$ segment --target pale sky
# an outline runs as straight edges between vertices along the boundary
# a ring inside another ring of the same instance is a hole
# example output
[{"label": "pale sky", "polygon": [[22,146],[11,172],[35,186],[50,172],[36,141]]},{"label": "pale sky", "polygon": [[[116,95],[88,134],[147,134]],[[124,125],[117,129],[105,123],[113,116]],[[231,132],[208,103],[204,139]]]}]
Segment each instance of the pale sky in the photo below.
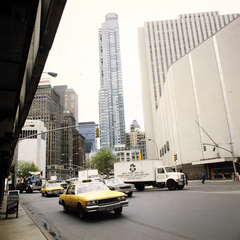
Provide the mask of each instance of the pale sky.
[{"label": "pale sky", "polygon": [[[44,72],[58,72],[57,78],[51,78],[52,86],[59,85],[68,85],[68,88],[72,88],[78,93],[79,107],[79,122],[94,121],[99,124],[98,93],[100,89],[98,35],[98,30],[105,21],[105,17],[107,13],[114,12],[118,14],[120,38],[120,44],[122,68],[122,75],[125,111],[125,123],[127,133],[130,129],[130,125],[134,119],[137,120],[142,130],[144,130],[140,77],[140,72],[138,54],[138,44],[137,27],[143,27],[145,21],[157,21],[171,19],[177,19],[179,14],[196,13],[200,12],[219,11],[219,14],[240,13],[240,0],[153,0],[68,0],[66,4],[58,30],[44,70]],[[42,77],[48,77],[45,73]]]}]

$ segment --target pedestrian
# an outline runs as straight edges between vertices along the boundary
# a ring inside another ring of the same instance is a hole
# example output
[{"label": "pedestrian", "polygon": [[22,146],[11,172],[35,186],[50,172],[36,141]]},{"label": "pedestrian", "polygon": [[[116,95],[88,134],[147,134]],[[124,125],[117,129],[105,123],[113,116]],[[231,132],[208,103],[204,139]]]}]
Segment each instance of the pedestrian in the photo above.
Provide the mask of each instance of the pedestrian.
[{"label": "pedestrian", "polygon": [[204,184],[205,180],[205,173],[203,171],[201,175],[202,179],[202,183]]},{"label": "pedestrian", "polygon": [[226,180],[224,172],[222,172],[222,176],[223,180]]},{"label": "pedestrian", "polygon": [[187,186],[188,184],[188,178],[187,174],[185,174],[186,184]]}]

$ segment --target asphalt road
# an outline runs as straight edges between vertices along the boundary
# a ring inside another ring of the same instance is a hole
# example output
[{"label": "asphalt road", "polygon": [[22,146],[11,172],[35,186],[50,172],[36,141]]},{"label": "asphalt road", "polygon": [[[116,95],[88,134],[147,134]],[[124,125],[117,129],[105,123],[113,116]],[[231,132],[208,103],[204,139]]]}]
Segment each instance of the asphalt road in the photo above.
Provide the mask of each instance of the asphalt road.
[{"label": "asphalt road", "polygon": [[240,182],[224,181],[217,182],[206,182],[204,185],[199,182],[191,182],[182,190],[170,191],[167,189],[157,189],[149,188],[142,192],[134,192],[132,197],[129,200],[129,206],[124,208],[121,216],[117,216],[113,213],[106,213],[94,214],[84,221],[81,220],[76,212],[64,213],[61,205],[58,204],[58,197],[42,197],[39,192],[20,194],[20,200],[32,213],[36,218],[52,235],[57,240],[66,240],[77,239],[90,240],[94,239],[101,240],[126,240],[135,239],[139,240],[152,239],[170,240],[181,239],[217,239],[240,240]]}]

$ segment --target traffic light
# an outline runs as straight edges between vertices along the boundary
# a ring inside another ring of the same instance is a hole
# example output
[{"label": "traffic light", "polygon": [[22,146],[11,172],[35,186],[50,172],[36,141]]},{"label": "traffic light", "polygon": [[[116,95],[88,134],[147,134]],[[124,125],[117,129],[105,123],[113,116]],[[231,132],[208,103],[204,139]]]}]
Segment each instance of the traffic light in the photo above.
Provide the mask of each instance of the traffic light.
[{"label": "traffic light", "polygon": [[177,159],[177,154],[174,154],[174,161],[178,160]]},{"label": "traffic light", "polygon": [[99,128],[97,127],[95,131],[95,137],[98,138],[99,136]]},{"label": "traffic light", "polygon": [[203,150],[206,151],[206,146],[203,146]]}]

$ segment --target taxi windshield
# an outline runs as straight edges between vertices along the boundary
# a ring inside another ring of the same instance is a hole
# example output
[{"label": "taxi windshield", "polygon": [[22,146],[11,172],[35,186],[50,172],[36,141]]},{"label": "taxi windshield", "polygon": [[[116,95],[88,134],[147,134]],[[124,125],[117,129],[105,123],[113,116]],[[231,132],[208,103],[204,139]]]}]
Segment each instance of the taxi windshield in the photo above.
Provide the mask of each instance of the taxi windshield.
[{"label": "taxi windshield", "polygon": [[109,188],[105,185],[103,183],[97,182],[98,183],[85,184],[77,185],[77,194],[86,193],[86,192],[99,191],[109,190]]}]

